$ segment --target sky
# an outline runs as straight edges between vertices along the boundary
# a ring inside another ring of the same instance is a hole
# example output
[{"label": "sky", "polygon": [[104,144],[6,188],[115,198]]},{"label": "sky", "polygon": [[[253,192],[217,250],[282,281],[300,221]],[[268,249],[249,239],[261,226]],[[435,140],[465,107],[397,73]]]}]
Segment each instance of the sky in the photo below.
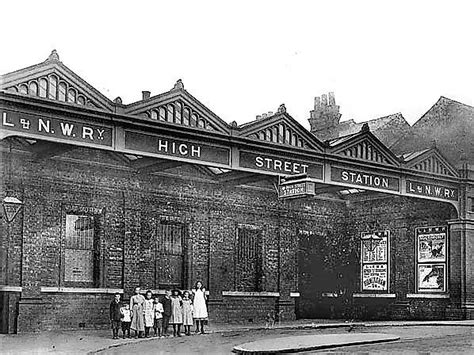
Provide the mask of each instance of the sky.
[{"label": "sky", "polygon": [[341,106],[342,120],[352,119],[359,122],[399,112],[413,125],[442,95],[474,106],[474,23],[472,19],[474,1],[339,1],[267,0],[239,1],[139,1],[47,1],[22,0],[3,2],[1,8],[2,37],[0,51],[0,73],[5,73],[44,61],[53,48],[57,50],[62,62],[110,99],[120,96],[125,104],[140,100],[142,90],[149,90],[154,95],[167,91],[181,78],[187,90],[226,122],[235,121],[240,124],[256,119],[256,115],[275,110],[284,102],[288,113],[305,126],[314,102],[314,97],[331,91],[335,93],[337,104]]}]

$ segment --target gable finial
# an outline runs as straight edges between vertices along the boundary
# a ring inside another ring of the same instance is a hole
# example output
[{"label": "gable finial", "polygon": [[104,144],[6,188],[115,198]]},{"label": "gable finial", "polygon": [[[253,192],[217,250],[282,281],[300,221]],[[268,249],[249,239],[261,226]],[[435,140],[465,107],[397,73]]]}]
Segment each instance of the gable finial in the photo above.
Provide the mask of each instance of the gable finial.
[{"label": "gable finial", "polygon": [[59,61],[59,56],[56,50],[57,49],[53,49],[49,56],[48,55],[47,61]]},{"label": "gable finial", "polygon": [[370,131],[370,127],[369,127],[368,123],[364,123],[361,129],[361,132],[366,132]]},{"label": "gable finial", "polygon": [[286,107],[284,103],[280,105],[278,109],[278,113],[285,113],[286,111]]},{"label": "gable finial", "polygon": [[181,79],[178,79],[173,88],[173,90],[184,90],[184,85]]}]

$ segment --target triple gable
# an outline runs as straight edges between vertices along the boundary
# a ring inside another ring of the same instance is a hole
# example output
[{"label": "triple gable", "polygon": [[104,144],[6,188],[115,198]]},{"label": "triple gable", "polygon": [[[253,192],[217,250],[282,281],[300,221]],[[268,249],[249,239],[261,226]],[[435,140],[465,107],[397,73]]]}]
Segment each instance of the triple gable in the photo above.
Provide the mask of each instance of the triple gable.
[{"label": "triple gable", "polygon": [[323,144],[313,135],[309,132],[288,114],[287,114],[283,104],[280,108],[278,113],[267,118],[263,118],[241,126],[240,129],[240,136],[262,141],[278,144],[319,151],[323,151],[324,149]]},{"label": "triple gable", "polygon": [[173,89],[167,92],[126,106],[124,110],[125,114],[138,115],[151,121],[160,121],[177,125],[224,133],[229,133],[230,129],[229,125],[206,107],[184,89],[182,82],[179,79]]},{"label": "triple gable", "polygon": [[355,159],[378,163],[386,165],[399,166],[400,163],[397,157],[384,145],[367,129],[365,129],[359,133],[349,136],[340,138],[333,140],[330,144],[333,148],[331,152],[335,154]]},{"label": "triple gable", "polygon": [[103,95],[98,91],[60,62],[56,51],[53,51],[45,62],[35,65],[8,74],[0,76],[0,89],[15,93],[58,101],[63,102],[102,109],[112,111],[112,104],[108,98]]},{"label": "triple gable", "polygon": [[405,160],[407,168],[428,173],[445,176],[456,177],[458,176],[458,172],[441,154],[436,148],[431,148],[418,153],[414,153],[405,155]]}]

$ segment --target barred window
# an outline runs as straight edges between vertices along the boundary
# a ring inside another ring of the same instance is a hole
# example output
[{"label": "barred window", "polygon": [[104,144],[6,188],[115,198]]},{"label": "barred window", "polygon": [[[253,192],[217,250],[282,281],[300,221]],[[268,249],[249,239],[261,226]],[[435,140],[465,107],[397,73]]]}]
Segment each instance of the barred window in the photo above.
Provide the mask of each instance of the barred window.
[{"label": "barred window", "polygon": [[65,242],[64,259],[64,282],[75,282],[93,284],[95,279],[96,261],[96,241],[95,220],[93,216],[85,215],[78,215],[68,214],[66,217]]},{"label": "barred window", "polygon": [[235,268],[235,289],[238,291],[257,291],[255,292],[262,291],[262,278],[263,274],[262,261],[262,231],[259,229],[245,226],[237,229],[236,243]]},{"label": "barred window", "polygon": [[180,223],[162,222],[157,227],[155,250],[155,287],[160,288],[170,288],[175,287],[180,288],[185,286],[185,247],[186,229],[184,224]]}]

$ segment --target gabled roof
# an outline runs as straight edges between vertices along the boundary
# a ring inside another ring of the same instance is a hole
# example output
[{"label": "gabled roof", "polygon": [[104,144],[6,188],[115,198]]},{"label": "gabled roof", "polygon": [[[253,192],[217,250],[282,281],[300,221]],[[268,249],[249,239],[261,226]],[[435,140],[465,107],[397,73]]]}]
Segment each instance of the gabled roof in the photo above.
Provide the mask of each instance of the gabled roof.
[{"label": "gabled roof", "polygon": [[[230,126],[187,91],[184,88],[183,82],[179,79],[172,89],[164,93],[153,96],[147,99],[138,101],[124,106],[124,114],[140,115],[152,119],[164,121],[173,124],[205,129],[226,133],[230,133]],[[166,116],[168,110],[172,110],[174,114],[170,114],[173,118]]]},{"label": "gabled roof", "polygon": [[[76,74],[60,61],[57,53],[54,49],[47,59],[43,62],[21,69],[0,76],[0,90],[6,90],[41,97],[47,99],[51,99],[76,104],[86,105],[110,111],[112,111],[113,105],[110,100],[87,82]],[[64,97],[60,96],[64,91]]]},{"label": "gabled roof", "polygon": [[474,107],[467,105],[445,97],[440,97],[436,103],[397,141],[390,146],[391,150],[400,155],[404,153],[424,150],[433,146],[433,142],[444,157],[455,166],[464,161],[474,164]]},{"label": "gabled roof", "polygon": [[278,144],[303,148],[320,151],[324,151],[324,144],[309,132],[290,115],[286,111],[284,104],[281,104],[277,113],[267,117],[258,119],[254,121],[248,122],[238,127],[239,132],[239,136],[265,141]]},{"label": "gabled roof", "polygon": [[351,119],[349,120],[340,122],[331,133],[329,139],[345,136],[359,132],[364,124],[368,124],[371,132],[382,142],[386,145],[389,146],[403,134],[410,126],[401,113],[397,113],[363,122],[358,123]]},{"label": "gabled roof", "polygon": [[359,133],[352,134],[347,136],[334,139],[327,142],[331,148],[330,152],[334,154],[377,163],[398,166],[400,165],[399,159],[393,154],[391,150],[384,145],[372,132],[370,132],[368,124],[365,124]]},{"label": "gabled roof", "polygon": [[418,152],[408,153],[402,156],[407,168],[434,174],[439,175],[447,176],[456,177],[458,176],[458,172],[447,160],[439,151],[436,147],[431,148],[423,150]]}]

